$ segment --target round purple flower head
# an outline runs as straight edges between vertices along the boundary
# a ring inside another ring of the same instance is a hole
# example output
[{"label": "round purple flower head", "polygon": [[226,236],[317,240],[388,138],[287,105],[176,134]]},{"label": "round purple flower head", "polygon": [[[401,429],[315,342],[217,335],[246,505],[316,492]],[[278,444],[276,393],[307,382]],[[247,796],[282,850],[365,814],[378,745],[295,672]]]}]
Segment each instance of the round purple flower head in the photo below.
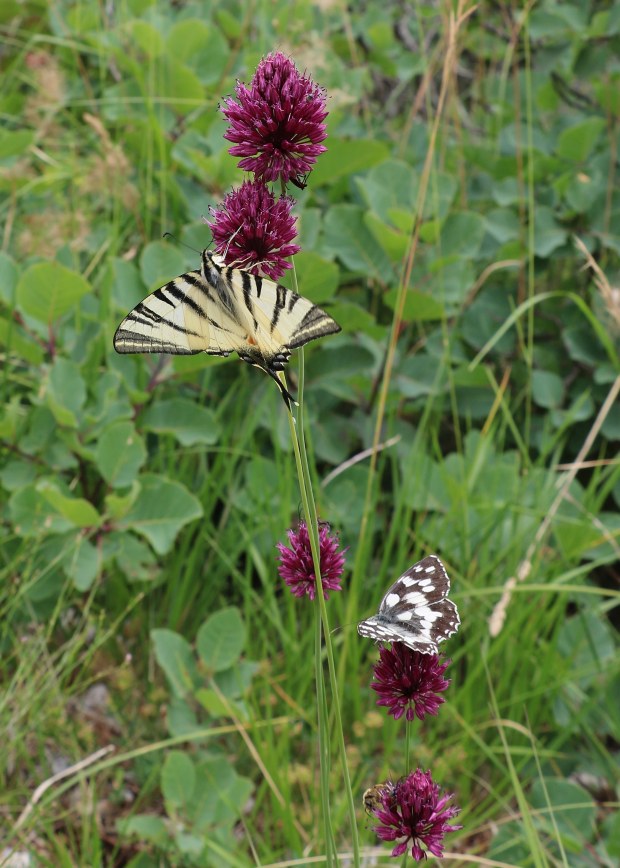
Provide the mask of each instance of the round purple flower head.
[{"label": "round purple flower head", "polygon": [[321,143],[327,136],[325,121],[327,115],[325,91],[307,76],[301,75],[292,61],[280,52],[273,52],[260,61],[249,87],[238,81],[235,90],[237,99],[227,97],[221,110],[231,125],[223,137],[236,144],[228,150],[231,155],[243,157],[238,164],[240,168],[255,174],[256,178],[265,181],[274,181],[280,178],[284,184],[290,181],[304,187],[303,176],[310,172],[317,156],[327,149]]},{"label": "round purple flower head", "polygon": [[285,259],[300,251],[300,246],[292,242],[296,235],[296,218],[290,213],[294,201],[288,197],[280,197],[277,201],[273,194],[263,183],[246,181],[241,186],[228,194],[219,208],[210,208],[213,221],[206,221],[212,232],[217,253],[221,254],[228,265],[247,270],[254,274],[260,273],[276,280],[292,265]]},{"label": "round purple flower head", "polygon": [[[316,593],[316,582],[309,536],[306,524],[302,521],[296,531],[292,529],[286,531],[291,548],[282,543],[276,543],[280,556],[279,573],[294,595],[300,597],[306,594],[314,601]],[[337,591],[341,590],[340,581],[343,571],[345,560],[344,554],[347,549],[339,550],[339,537],[330,535],[330,526],[326,521],[319,524],[320,562],[321,577],[325,599],[329,599],[326,590]]]},{"label": "round purple flower head", "polygon": [[446,700],[440,693],[446,690],[451,681],[442,677],[451,660],[442,660],[438,655],[420,653],[400,643],[393,643],[391,648],[381,647],[380,652],[380,659],[374,666],[374,681],[369,686],[379,694],[377,705],[387,707],[395,720],[406,714],[406,720],[411,721],[416,717],[422,721],[427,714],[436,716],[439,706]]},{"label": "round purple flower head", "polygon": [[405,838],[392,850],[391,857],[401,857],[411,844],[411,854],[417,862],[427,858],[427,851],[438,857],[443,856],[443,839],[445,834],[462,828],[462,825],[450,825],[447,821],[461,812],[459,806],[446,807],[453,794],[446,794],[440,798],[440,787],[433,782],[430,771],[424,772],[419,768],[394,784],[390,782],[375,788],[377,796],[370,812],[380,821],[373,829],[380,839],[386,841],[395,841],[400,838]]}]

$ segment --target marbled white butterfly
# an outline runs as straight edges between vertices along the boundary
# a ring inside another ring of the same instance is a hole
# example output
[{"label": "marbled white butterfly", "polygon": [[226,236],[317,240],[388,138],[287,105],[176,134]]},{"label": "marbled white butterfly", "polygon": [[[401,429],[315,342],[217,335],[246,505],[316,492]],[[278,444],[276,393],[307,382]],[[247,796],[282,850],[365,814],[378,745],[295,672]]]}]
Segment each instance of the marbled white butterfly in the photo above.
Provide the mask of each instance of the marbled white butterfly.
[{"label": "marbled white butterfly", "polygon": [[381,642],[399,642],[416,651],[427,654],[438,654],[438,643],[446,639],[457,631],[460,621],[456,605],[447,598],[450,588],[450,580],[442,563],[436,555],[429,555],[405,571],[389,589],[382,600],[377,614],[358,624],[358,633]]}]

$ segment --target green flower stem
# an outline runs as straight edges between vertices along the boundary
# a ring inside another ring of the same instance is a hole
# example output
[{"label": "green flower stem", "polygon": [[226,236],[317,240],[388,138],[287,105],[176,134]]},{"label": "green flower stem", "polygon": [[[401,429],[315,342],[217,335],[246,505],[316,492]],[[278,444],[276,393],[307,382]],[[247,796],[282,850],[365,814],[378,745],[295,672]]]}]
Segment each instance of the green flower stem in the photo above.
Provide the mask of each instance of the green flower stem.
[{"label": "green flower stem", "polygon": [[[303,507],[311,548],[316,581],[316,601],[319,610],[322,627],[329,672],[332,704],[331,709],[334,715],[339,750],[344,780],[351,828],[353,855],[353,863],[356,868],[360,865],[359,845],[355,807],[347,761],[339,698],[338,685],[328,615],[323,590],[320,565],[320,548],[317,515],[305,444],[303,402],[304,368],[303,347],[299,352],[299,408],[296,425],[293,415],[289,413],[289,425],[294,449]],[[329,766],[325,769],[325,761],[329,762],[329,739],[327,728],[323,729],[322,718],[326,724],[328,714],[323,676],[321,647],[319,642],[316,649],[315,660],[318,700],[319,724],[319,735],[323,732],[327,740],[327,745],[320,744],[321,770],[322,787],[329,794]],[[326,839],[333,835],[329,810],[326,818]]]},{"label": "green flower stem", "polygon": [[[319,742],[323,814],[325,823],[327,864],[331,866],[330,855],[334,855],[334,839],[329,808],[329,774],[330,766],[329,733],[327,724],[329,712],[327,706],[323,671],[320,629],[321,623],[329,672],[332,704],[330,710],[334,714],[338,745],[344,780],[351,830],[354,866],[360,866],[359,843],[355,807],[347,761],[339,698],[338,684],[329,624],[322,583],[320,563],[320,546],[317,514],[305,440],[305,423],[303,397],[305,374],[303,346],[299,351],[299,405],[297,420],[289,412],[289,424],[296,462],[303,507],[311,547],[316,583],[316,601],[320,615],[320,625],[317,618],[317,641],[315,651],[315,668],[317,689],[319,727]],[[296,275],[293,268],[293,288],[297,291]]]}]

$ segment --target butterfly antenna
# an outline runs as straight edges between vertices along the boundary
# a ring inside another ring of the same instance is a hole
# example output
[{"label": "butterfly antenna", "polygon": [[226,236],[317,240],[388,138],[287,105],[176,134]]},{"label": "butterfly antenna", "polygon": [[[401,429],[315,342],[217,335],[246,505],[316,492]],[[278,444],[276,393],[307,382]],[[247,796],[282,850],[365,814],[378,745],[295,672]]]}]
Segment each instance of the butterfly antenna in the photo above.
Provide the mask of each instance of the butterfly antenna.
[{"label": "butterfly antenna", "polygon": [[201,255],[201,251],[197,250],[187,243],[180,240],[170,232],[164,232],[162,238],[169,238],[173,240],[177,244],[181,246],[185,246],[194,253]]}]

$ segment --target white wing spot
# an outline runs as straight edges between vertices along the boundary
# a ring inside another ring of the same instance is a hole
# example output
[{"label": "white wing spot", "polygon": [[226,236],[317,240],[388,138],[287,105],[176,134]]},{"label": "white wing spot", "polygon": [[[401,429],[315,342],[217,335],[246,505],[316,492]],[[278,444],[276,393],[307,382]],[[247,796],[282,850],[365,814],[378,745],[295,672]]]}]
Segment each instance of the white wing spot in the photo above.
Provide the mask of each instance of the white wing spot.
[{"label": "white wing spot", "polygon": [[426,601],[426,595],[417,591],[413,591],[408,593],[404,596],[403,600],[413,606],[424,604]]},{"label": "white wing spot", "polygon": [[435,572],[436,567],[435,566],[431,566],[426,568],[425,567],[425,572],[430,573]]},{"label": "white wing spot", "polygon": [[407,611],[399,612],[396,616],[397,620],[402,622],[403,621],[410,621],[414,614],[413,610],[405,610]]},{"label": "white wing spot", "polygon": [[422,571],[422,567],[418,565],[414,567],[414,571],[416,572],[420,572]]},{"label": "white wing spot", "polygon": [[400,599],[400,595],[395,593],[391,593],[386,596],[384,603],[389,607],[394,607],[399,603]]},{"label": "white wing spot", "polygon": [[421,579],[418,583],[420,587],[425,587],[432,583],[430,578],[426,578],[425,579]]},{"label": "white wing spot", "polygon": [[403,576],[400,580],[405,587],[409,587],[410,586],[416,582],[416,580],[415,580],[409,576]]},{"label": "white wing spot", "polygon": [[441,612],[436,611],[426,606],[422,606],[415,609],[416,616],[426,622],[432,623],[441,617]]}]

